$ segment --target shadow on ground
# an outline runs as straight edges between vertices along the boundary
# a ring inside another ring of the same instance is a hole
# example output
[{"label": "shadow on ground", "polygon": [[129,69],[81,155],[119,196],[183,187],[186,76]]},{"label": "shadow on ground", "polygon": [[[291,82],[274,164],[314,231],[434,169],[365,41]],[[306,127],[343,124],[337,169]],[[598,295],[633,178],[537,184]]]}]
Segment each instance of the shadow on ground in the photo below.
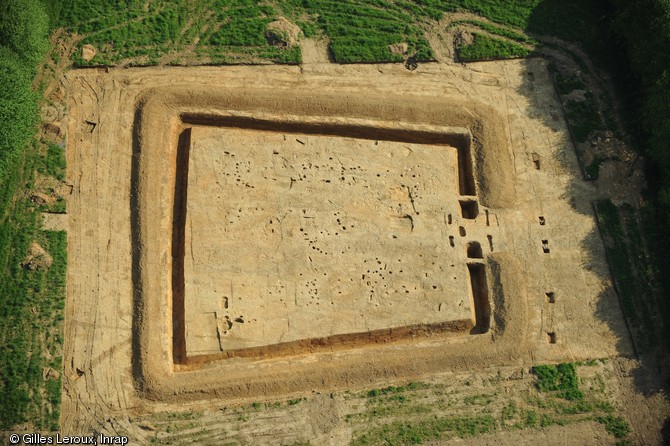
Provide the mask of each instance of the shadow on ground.
[{"label": "shadow on ground", "polygon": [[[667,407],[670,378],[668,359],[668,345],[664,337],[663,320],[657,319],[654,325],[632,324],[630,315],[624,314],[615,283],[611,280],[612,272],[608,262],[604,268],[601,259],[604,254],[603,248],[605,240],[601,228],[597,228],[580,241],[580,245],[586,256],[586,268],[593,272],[604,283],[609,284],[596,299],[597,303],[596,314],[599,319],[607,324],[617,339],[616,347],[622,359],[618,367],[620,381],[625,381],[630,377],[633,399],[638,403],[624,408],[635,429],[641,430],[648,429],[652,437],[656,436],[667,444],[670,440],[670,418],[666,419],[661,432],[654,428],[654,423],[663,423],[664,416],[662,407]],[[554,161],[573,175],[565,192],[566,199],[577,213],[596,219],[595,204],[574,198],[583,195],[585,189],[594,189],[595,183],[584,179],[582,173],[570,160],[576,157],[575,145],[572,139],[564,144],[563,150],[557,152]],[[520,93],[526,96],[531,104],[536,103],[531,66],[528,61],[528,74],[525,78]],[[547,119],[547,114],[532,106],[530,117],[540,120],[549,128],[555,128],[557,124],[554,119]],[[639,406],[653,416],[658,417],[657,421],[644,420],[645,415],[634,413]],[[650,307],[654,308],[654,298],[638,292],[632,299],[648,299]],[[646,347],[646,342],[639,342],[652,336],[660,340],[651,348]],[[537,17],[531,17],[529,28],[537,27],[533,20],[543,20],[540,13]],[[620,398],[620,403],[629,404],[625,391]],[[645,433],[636,432],[639,438],[651,438]],[[561,99],[555,89],[554,93],[560,103]],[[555,111],[563,116],[563,111],[559,109]],[[575,61],[575,71],[580,69]],[[620,323],[623,315],[625,324]],[[652,397],[656,398],[655,402],[650,402]],[[632,263],[638,259],[631,258]],[[606,107],[602,103],[598,107]],[[610,129],[616,131],[621,129]]]}]

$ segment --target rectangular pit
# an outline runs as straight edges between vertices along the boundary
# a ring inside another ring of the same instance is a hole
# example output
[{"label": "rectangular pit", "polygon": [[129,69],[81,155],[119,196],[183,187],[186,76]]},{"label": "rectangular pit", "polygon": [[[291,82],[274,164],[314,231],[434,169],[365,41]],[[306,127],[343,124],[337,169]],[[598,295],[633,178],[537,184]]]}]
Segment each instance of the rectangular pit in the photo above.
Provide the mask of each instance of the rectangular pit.
[{"label": "rectangular pit", "polygon": [[307,134],[294,131],[208,125],[197,125],[182,132],[179,141],[173,240],[173,297],[174,361],[179,363],[195,357],[244,356],[291,351],[302,345],[356,344],[361,337],[398,338],[429,331],[457,331],[470,329],[474,322],[468,294],[469,279],[461,268],[465,255],[450,246],[445,235],[445,216],[458,211],[459,166],[457,149],[447,145],[388,140],[388,135],[369,135],[365,138],[334,134],[340,131]]}]

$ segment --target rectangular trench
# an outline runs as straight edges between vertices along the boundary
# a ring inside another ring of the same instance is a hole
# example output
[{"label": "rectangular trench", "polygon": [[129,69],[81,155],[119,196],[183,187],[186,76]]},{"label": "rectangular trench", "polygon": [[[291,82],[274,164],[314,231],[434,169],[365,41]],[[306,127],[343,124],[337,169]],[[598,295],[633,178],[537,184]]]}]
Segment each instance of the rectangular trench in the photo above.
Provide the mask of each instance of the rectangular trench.
[{"label": "rectangular trench", "polygon": [[468,263],[467,266],[471,285],[473,309],[474,311],[475,326],[472,330],[471,334],[482,334],[487,332],[490,328],[491,310],[486,275],[486,269],[484,263]]},{"label": "rectangular trench", "polygon": [[185,236],[187,201],[189,161],[191,142],[191,128],[186,128],[179,134],[176,161],[177,167],[175,183],[172,231],[172,323],[173,359],[174,363],[185,363],[187,358],[186,345],[185,320],[185,281],[184,270]]},{"label": "rectangular trench", "polygon": [[416,130],[382,129],[370,126],[334,125],[324,124],[280,122],[250,118],[201,115],[181,115],[185,126],[179,135],[176,156],[176,176],[174,194],[172,240],[172,333],[173,363],[187,367],[233,357],[270,357],[291,355],[307,351],[330,350],[338,348],[349,348],[372,343],[383,343],[438,333],[460,332],[481,333],[488,331],[490,320],[490,311],[484,266],[479,264],[467,264],[474,295],[475,328],[471,320],[458,320],[440,323],[422,324],[356,333],[319,337],[258,347],[223,351],[217,354],[195,355],[189,357],[187,350],[185,314],[185,281],[184,264],[189,160],[191,145],[191,126],[205,126],[228,127],[279,132],[347,137],[362,139],[452,146],[457,148],[458,176],[458,189],[461,195],[475,195],[475,183],[470,149],[471,135],[455,133],[451,134]]}]

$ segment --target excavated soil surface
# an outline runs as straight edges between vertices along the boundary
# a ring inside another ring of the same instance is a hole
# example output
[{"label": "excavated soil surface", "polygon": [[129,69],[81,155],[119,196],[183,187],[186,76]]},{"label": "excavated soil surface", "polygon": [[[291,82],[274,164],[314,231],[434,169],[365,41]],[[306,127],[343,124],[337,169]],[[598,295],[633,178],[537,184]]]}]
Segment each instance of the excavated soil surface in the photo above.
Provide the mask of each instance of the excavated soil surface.
[{"label": "excavated soil surface", "polygon": [[69,71],[68,178],[73,185],[68,226],[69,241],[63,415],[64,432],[86,432],[106,422],[104,431],[132,430],[127,417],[224,399],[228,402],[350,388],[362,388],[440,372],[608,357],[631,351],[590,205],[597,191],[580,179],[578,165],[543,61],[533,60],[458,65],[425,64],[411,73],[400,66],[320,66],[318,71],[286,66]]},{"label": "excavated soil surface", "polygon": [[195,127],[190,134],[191,145],[188,175],[185,221],[184,290],[186,357],[320,338],[424,324],[439,325],[456,329],[470,328],[471,310],[463,246],[453,247],[443,238],[444,220],[458,213],[457,161],[455,148],[396,142],[252,130]]}]

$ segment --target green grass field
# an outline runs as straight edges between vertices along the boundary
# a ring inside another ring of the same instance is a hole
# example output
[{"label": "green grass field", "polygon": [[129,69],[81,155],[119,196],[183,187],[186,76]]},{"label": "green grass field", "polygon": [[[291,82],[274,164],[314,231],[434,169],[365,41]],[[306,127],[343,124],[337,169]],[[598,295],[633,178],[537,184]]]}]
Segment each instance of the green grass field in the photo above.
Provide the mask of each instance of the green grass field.
[{"label": "green grass field", "polygon": [[[248,0],[196,0],[188,2],[126,0],[122,2],[61,0],[49,3],[53,27],[63,27],[84,38],[78,42],[78,48],[89,43],[97,49],[97,55],[88,63],[76,55],[74,62],[78,65],[135,65],[256,62],[264,60],[282,63],[300,63],[300,51],[275,48],[266,41],[265,32],[267,24],[282,15],[298,25],[306,36],[323,35],[329,39],[331,51],[336,62],[398,62],[403,57],[390,51],[389,45],[404,43],[408,46],[407,56],[412,56],[419,61],[432,60],[434,56],[425,36],[426,30],[443,17],[445,12],[470,11],[503,26],[472,20],[468,23],[491,33],[524,43],[535,43],[524,31],[545,33],[584,42],[594,35],[589,24],[592,18],[588,6],[572,0],[562,2],[534,0],[519,2],[496,0],[424,0],[418,1],[392,0],[277,0],[271,3]],[[529,54],[524,47],[480,37],[472,49],[465,50],[465,60],[517,57]],[[577,10],[583,20],[570,20],[570,26],[565,25],[566,19]]]},{"label": "green grass field", "polygon": [[[61,148],[46,147],[35,138],[39,122],[40,92],[33,89],[33,80],[48,48],[48,18],[41,5],[31,0],[3,2],[0,9],[0,121],[0,193],[0,307],[0,431],[6,431],[16,424],[27,423],[37,429],[48,431],[58,427],[61,392],[61,375],[62,325],[65,293],[66,235],[61,232],[43,232],[40,227],[40,215],[26,193],[34,188],[35,170],[56,178],[64,178],[64,164]],[[21,265],[32,242],[37,242],[53,257],[51,268],[31,272]]]},{"label": "green grass field", "polygon": [[[62,370],[62,327],[65,298],[65,281],[67,240],[65,232],[42,231],[40,227],[39,214],[27,197],[20,197],[3,209],[10,214],[4,217],[0,226],[0,253],[2,262],[3,280],[0,286],[0,351],[0,429],[8,429],[15,424],[27,422],[39,429],[55,430],[58,426],[61,382],[59,376]],[[33,240],[39,243],[53,259],[52,265],[46,270],[30,271],[21,265]],[[23,172],[32,170],[35,166],[30,160],[41,159],[30,148],[15,166],[16,175],[11,179],[5,177],[5,181],[17,181],[16,190],[31,189],[31,184],[21,182]],[[50,368],[58,373],[52,375],[44,372]]]},{"label": "green grass field", "polygon": [[459,60],[466,62],[501,59],[506,59],[524,57],[531,54],[532,50],[518,44],[511,42],[486,36],[478,33],[473,33],[474,40],[472,44],[459,47],[458,52]]},{"label": "green grass field", "polygon": [[65,0],[60,3],[53,24],[85,37],[79,43],[80,47],[87,44],[93,45],[99,53],[88,63],[78,55],[75,60],[76,65],[110,65],[124,62],[128,65],[154,65],[159,63],[180,64],[195,60],[205,63],[227,63],[260,61],[265,60],[280,63],[298,63],[301,57],[297,50],[283,50],[269,45],[265,37],[266,25],[277,17],[275,8],[250,0],[221,0],[185,2],[159,1],[150,2],[147,8],[144,1],[134,0],[123,2]]}]

